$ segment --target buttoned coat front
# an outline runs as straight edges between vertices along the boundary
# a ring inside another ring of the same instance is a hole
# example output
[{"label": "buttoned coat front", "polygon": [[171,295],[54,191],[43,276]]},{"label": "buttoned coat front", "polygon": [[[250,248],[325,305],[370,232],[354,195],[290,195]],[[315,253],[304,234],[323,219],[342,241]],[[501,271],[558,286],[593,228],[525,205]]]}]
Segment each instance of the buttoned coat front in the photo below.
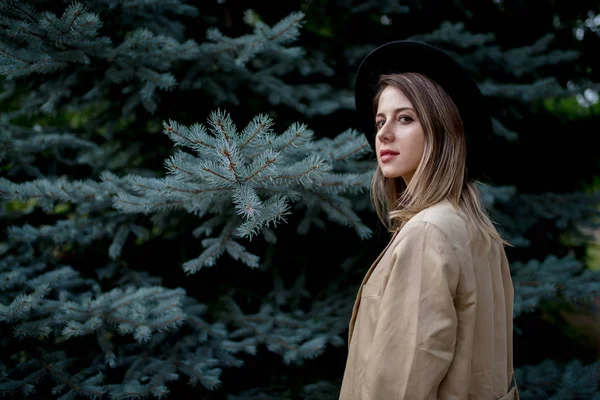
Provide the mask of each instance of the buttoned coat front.
[{"label": "buttoned coat front", "polygon": [[393,237],[366,274],[358,292],[350,322],[348,355],[339,400],[518,400],[519,396],[513,375],[513,313],[514,291],[508,263],[502,244],[493,242],[487,247],[484,237],[467,217],[446,199],[412,217]]}]

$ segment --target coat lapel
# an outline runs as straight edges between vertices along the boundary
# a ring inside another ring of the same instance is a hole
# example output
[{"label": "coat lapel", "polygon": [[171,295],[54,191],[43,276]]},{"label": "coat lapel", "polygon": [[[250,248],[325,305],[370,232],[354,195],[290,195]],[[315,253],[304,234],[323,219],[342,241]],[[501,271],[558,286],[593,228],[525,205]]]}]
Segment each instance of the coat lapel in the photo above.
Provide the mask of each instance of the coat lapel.
[{"label": "coat lapel", "polygon": [[359,307],[362,291],[363,286],[367,281],[378,263],[398,234],[399,230],[396,230],[393,235],[388,244],[373,263],[367,272],[360,286],[354,305],[349,327],[348,340],[348,346],[350,345],[358,309]]}]

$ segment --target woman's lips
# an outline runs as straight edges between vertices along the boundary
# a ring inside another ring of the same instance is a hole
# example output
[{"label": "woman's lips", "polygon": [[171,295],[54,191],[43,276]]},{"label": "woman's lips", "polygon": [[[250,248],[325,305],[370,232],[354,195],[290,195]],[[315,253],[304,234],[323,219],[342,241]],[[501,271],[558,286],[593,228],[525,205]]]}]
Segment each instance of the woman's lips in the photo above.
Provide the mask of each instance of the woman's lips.
[{"label": "woman's lips", "polygon": [[386,162],[392,159],[398,155],[398,153],[386,153],[380,157],[381,162]]}]

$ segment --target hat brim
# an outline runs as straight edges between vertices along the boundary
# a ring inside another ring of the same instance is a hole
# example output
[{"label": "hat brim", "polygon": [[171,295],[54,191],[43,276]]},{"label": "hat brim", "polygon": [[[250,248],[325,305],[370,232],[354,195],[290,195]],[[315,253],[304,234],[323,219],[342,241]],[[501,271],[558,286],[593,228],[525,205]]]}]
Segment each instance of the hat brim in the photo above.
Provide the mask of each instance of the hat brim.
[{"label": "hat brim", "polygon": [[373,150],[375,150],[375,117],[373,111],[373,100],[377,89],[377,85],[380,75],[393,73],[414,72],[420,73],[437,82],[450,95],[457,107],[463,121],[467,144],[467,169],[470,177],[475,179],[485,176],[485,157],[482,150],[489,146],[493,135],[491,119],[483,95],[475,82],[467,71],[455,60],[449,55],[436,47],[417,41],[402,40],[387,43],[377,48],[367,55],[361,63],[358,70],[355,83],[355,104],[360,126]]}]

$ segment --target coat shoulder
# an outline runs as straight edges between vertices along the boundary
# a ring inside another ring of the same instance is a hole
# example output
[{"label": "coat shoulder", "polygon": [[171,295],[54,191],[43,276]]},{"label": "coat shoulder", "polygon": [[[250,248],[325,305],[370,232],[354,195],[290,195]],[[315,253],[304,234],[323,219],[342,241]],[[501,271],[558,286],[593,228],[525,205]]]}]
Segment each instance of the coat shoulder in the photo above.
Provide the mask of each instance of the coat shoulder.
[{"label": "coat shoulder", "polygon": [[465,215],[459,210],[448,200],[444,200],[421,211],[413,217],[406,223],[405,228],[411,230],[415,229],[419,225],[432,225],[449,240],[459,247],[463,247],[468,241],[469,236],[468,223]]}]

